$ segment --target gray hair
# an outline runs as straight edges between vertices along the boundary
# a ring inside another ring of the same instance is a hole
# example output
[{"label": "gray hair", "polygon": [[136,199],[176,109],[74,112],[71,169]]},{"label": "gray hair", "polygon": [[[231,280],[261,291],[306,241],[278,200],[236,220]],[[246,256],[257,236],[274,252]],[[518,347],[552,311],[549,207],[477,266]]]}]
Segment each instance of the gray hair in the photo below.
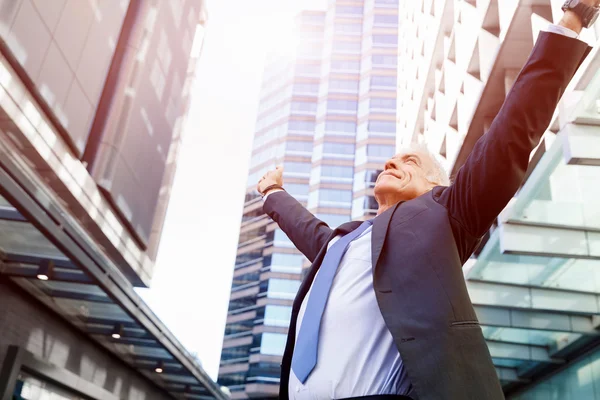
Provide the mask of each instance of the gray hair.
[{"label": "gray hair", "polygon": [[408,148],[413,151],[416,151],[425,155],[431,159],[433,167],[430,170],[426,172],[426,177],[429,182],[436,185],[443,186],[449,186],[451,182],[448,173],[443,166],[438,157],[434,153],[430,151],[426,144],[422,143],[418,143],[414,142]]}]

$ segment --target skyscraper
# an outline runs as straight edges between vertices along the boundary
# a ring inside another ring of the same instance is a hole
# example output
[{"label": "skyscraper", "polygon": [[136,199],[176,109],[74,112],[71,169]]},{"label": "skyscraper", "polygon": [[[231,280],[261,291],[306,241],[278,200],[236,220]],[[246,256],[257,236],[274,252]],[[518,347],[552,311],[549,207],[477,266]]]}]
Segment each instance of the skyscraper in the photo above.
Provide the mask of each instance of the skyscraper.
[{"label": "skyscraper", "polygon": [[149,284],[166,211],[189,94],[207,15],[204,0],[157,1],[153,0],[82,1],[1,0],[0,5],[0,364],[0,398],[44,398],[59,395],[65,398],[91,398],[164,399],[185,394],[186,398],[226,398],[222,392],[132,288]]},{"label": "skyscraper", "polygon": [[298,41],[292,54],[272,53],[266,61],[242,222],[219,375],[219,383],[229,387],[234,399],[275,397],[278,392],[280,363],[290,318],[292,301],[299,287],[307,261],[286,236],[262,211],[262,200],[255,190],[256,183],[263,174],[277,165],[283,165],[285,188],[311,211],[331,226],[337,226],[351,219],[361,219],[374,214],[377,208],[372,193],[374,181],[385,160],[394,154],[396,134],[396,80],[398,25],[398,0],[352,1],[336,0],[329,2],[326,12],[302,12],[296,20]]}]

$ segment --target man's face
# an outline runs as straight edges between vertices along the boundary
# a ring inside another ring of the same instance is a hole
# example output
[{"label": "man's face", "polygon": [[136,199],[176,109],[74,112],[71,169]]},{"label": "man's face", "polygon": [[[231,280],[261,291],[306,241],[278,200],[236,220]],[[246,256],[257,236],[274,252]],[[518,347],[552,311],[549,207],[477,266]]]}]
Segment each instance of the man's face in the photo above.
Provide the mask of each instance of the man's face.
[{"label": "man's face", "polygon": [[386,162],[383,172],[378,176],[374,190],[375,197],[380,204],[394,204],[400,201],[406,201],[417,197],[429,190],[433,185],[427,178],[428,171],[432,171],[434,167],[433,161],[428,154],[417,150],[408,149],[394,156]]}]

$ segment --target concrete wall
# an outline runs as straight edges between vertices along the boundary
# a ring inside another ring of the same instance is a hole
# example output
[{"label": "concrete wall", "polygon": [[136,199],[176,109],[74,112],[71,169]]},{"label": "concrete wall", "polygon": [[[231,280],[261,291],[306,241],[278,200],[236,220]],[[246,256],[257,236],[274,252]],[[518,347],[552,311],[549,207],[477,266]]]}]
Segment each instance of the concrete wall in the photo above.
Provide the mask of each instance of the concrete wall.
[{"label": "concrete wall", "polygon": [[124,363],[112,356],[104,349],[71,327],[57,315],[20,290],[0,280],[0,364],[3,362],[9,345],[20,346],[44,361],[65,369],[89,381],[123,399],[134,400],[160,400],[171,398]]}]

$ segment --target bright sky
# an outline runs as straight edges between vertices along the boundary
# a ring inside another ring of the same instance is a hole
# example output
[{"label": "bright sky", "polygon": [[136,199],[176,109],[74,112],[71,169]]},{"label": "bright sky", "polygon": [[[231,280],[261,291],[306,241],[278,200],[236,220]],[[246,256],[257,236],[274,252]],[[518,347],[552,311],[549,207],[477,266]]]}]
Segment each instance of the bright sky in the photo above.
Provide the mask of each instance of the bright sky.
[{"label": "bright sky", "polygon": [[197,354],[208,374],[216,381],[217,376],[242,210],[265,51],[273,45],[283,46],[281,32],[289,28],[296,13],[302,9],[323,9],[323,0],[208,0],[209,19],[186,131],[157,261],[151,289],[139,291],[151,307],[188,350]]}]

